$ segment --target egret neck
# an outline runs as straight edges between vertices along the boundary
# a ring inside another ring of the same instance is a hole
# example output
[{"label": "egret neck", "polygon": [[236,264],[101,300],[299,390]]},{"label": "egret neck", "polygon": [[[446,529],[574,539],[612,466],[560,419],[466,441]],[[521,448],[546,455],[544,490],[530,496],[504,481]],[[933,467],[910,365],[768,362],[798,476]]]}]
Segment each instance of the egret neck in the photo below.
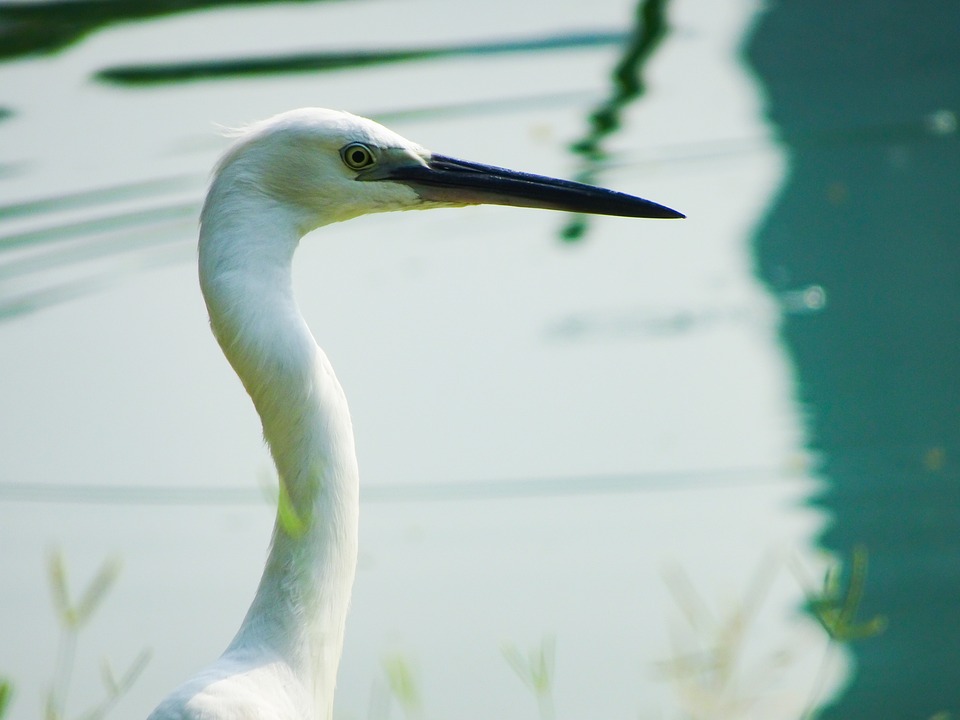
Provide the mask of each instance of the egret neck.
[{"label": "egret neck", "polygon": [[322,108],[301,108],[251,126],[219,162],[201,215],[199,274],[213,332],[254,403],[279,475],[281,499],[267,561],[256,596],[235,638],[221,658],[166,696],[150,720],[313,720],[331,717],[335,682],[357,555],[359,483],[352,427],[345,397],[330,365],[305,324],[293,296],[291,266],[300,237],[316,227],[370,213],[487,203],[629,217],[682,218],[682,213],[644,198],[573,182],[438,155],[366,118]]},{"label": "egret neck", "polygon": [[214,181],[202,214],[199,247],[199,280],[216,339],[255,404],[278,473],[281,497],[290,501],[280,503],[268,557],[256,596],[239,630],[224,655],[255,664],[279,660],[312,687],[303,689],[313,697],[318,717],[329,717],[356,563],[358,539],[359,484],[352,426],[345,397],[331,366],[303,320],[293,295],[291,270],[293,255],[303,234],[324,221],[236,179],[228,167]]}]

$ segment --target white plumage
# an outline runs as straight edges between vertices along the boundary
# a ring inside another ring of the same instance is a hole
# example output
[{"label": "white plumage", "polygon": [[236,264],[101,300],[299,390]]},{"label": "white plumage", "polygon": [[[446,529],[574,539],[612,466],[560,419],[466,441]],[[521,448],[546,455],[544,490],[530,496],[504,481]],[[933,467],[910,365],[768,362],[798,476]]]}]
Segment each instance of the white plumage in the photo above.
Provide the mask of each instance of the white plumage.
[{"label": "white plumage", "polygon": [[313,720],[331,718],[337,671],[357,556],[359,476],[348,404],[331,366],[305,324],[292,293],[291,262],[301,236],[318,227],[371,212],[461,205],[485,202],[642,217],[683,217],[675,211],[639,198],[579,184],[504,170],[436,155],[370,120],[331,110],[301,108],[250,127],[218,163],[202,212],[199,246],[199,278],[214,335],[254,403],[283,488],[299,521],[296,529],[279,514],[259,588],[236,636],[219,659],[171,693],[151,714],[149,720]]}]

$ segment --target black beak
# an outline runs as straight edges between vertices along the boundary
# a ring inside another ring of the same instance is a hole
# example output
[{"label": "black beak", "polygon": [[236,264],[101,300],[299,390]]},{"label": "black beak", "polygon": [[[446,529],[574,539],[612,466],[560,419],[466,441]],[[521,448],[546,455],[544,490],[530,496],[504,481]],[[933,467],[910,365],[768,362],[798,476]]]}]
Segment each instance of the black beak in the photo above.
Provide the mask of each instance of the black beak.
[{"label": "black beak", "polygon": [[576,182],[515,171],[493,166],[473,163],[433,154],[423,163],[406,163],[392,167],[378,179],[401,182],[411,187],[425,200],[456,204],[493,204],[558,210],[578,213],[647,218],[685,218],[684,214],[654,202],[631,195]]}]

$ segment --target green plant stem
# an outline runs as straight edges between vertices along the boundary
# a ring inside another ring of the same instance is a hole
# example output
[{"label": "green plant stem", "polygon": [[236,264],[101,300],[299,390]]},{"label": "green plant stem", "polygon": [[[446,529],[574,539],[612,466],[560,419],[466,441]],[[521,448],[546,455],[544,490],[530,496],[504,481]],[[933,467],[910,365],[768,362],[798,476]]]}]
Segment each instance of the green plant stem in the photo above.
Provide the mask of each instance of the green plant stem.
[{"label": "green plant stem", "polygon": [[62,631],[58,649],[56,667],[53,684],[48,697],[47,714],[48,720],[63,720],[75,661],[77,638],[77,632],[72,628],[65,626]]},{"label": "green plant stem", "polygon": [[537,695],[540,720],[555,720],[555,709],[552,694],[548,691],[541,692]]},{"label": "green plant stem", "polygon": [[5,716],[13,694],[13,687],[10,681],[6,678],[0,677],[0,720]]}]

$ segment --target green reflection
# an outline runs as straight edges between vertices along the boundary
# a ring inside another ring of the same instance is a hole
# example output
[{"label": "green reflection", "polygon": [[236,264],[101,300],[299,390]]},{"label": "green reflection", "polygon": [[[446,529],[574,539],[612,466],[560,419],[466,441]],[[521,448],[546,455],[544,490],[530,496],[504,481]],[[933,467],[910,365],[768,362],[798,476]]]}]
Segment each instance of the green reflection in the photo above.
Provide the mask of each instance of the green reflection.
[{"label": "green reflection", "polygon": [[[646,88],[643,78],[644,66],[668,32],[666,17],[667,0],[641,0],[637,5],[635,13],[635,24],[625,43],[623,54],[612,72],[611,96],[589,115],[589,129],[585,136],[571,145],[571,150],[583,159],[583,168],[577,173],[576,180],[595,185],[598,171],[609,156],[602,148],[602,141],[621,127],[620,118],[624,108],[644,94]],[[560,232],[561,239],[570,242],[582,239],[588,227],[589,217],[575,214]]]},{"label": "green reflection", "polygon": [[208,61],[120,66],[101,70],[95,76],[100,81],[124,85],[143,85],[300,72],[325,72],[412,61],[433,60],[455,57],[485,56],[611,46],[621,43],[624,37],[620,32],[602,32],[598,33],[572,33],[507,41],[446,46],[294,54],[275,57],[231,58]]}]

